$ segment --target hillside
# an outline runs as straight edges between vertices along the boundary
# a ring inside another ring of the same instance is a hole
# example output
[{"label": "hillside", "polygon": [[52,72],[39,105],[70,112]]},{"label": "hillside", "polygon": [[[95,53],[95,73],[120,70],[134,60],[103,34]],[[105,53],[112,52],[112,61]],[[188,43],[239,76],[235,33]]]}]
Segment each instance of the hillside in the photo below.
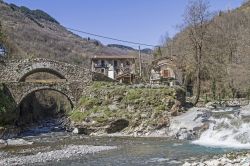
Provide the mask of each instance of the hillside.
[{"label": "hillside", "polygon": [[[224,11],[220,11],[214,14],[213,16],[207,24],[206,34],[203,39],[201,67],[201,75],[200,77],[202,82],[201,91],[204,101],[205,99],[216,99],[238,97],[250,97],[250,69],[249,65],[250,61],[250,51],[249,47],[250,43],[250,1],[246,1],[243,5],[233,10]],[[163,56],[170,56],[170,52],[178,57],[178,66],[182,69],[184,76],[184,82],[186,86],[196,87],[196,80],[197,62],[194,56],[195,52],[190,38],[191,32],[191,27],[186,26],[170,41],[164,44],[166,48],[162,50]]]},{"label": "hillside", "polygon": [[[85,66],[89,66],[89,57],[96,55],[126,55],[128,54],[137,56],[138,52],[134,50],[126,50],[119,48],[108,47],[96,40],[93,40],[89,38],[85,39],[69,31],[64,27],[56,20],[50,16],[46,13],[40,10],[31,10],[25,7],[19,7],[13,4],[8,4],[4,2],[0,1],[0,18],[4,33],[7,37],[7,42],[5,43],[8,47],[10,53],[9,56],[11,58],[27,58],[40,57],[53,59],[67,62],[77,64],[81,64]],[[145,54],[146,60],[148,56]]]}]

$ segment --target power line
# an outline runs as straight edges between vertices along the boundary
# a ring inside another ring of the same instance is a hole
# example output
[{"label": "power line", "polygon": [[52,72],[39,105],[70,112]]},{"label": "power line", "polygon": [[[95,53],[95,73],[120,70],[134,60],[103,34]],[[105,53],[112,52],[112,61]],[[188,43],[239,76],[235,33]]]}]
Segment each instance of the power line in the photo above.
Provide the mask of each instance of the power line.
[{"label": "power line", "polygon": [[123,39],[119,39],[111,37],[109,37],[105,36],[92,33],[84,31],[71,28],[65,27],[67,30],[75,31],[76,32],[85,34],[97,37],[111,40],[115,41],[119,41],[120,42],[132,44],[137,45],[152,47],[162,48],[166,48],[166,47],[151,45],[153,44],[148,44],[136,42],[124,40]]}]

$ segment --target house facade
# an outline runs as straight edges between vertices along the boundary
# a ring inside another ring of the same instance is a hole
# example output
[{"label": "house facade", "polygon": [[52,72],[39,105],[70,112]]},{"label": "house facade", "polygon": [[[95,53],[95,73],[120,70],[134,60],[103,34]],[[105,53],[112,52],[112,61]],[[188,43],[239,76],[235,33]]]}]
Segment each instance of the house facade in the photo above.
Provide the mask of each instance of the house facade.
[{"label": "house facade", "polygon": [[107,76],[112,79],[122,82],[128,83],[132,83],[134,79],[136,70],[135,67],[135,62],[136,58],[134,56],[126,55],[115,56],[113,55],[107,56],[103,56],[99,55],[101,56],[93,56],[91,59],[91,68],[93,72],[101,73]]},{"label": "house facade", "polygon": [[182,75],[180,71],[178,69],[176,65],[176,60],[173,58],[164,57],[153,61],[152,64],[153,66],[151,70],[150,81],[151,84],[167,84],[170,86],[178,85],[182,84]]}]

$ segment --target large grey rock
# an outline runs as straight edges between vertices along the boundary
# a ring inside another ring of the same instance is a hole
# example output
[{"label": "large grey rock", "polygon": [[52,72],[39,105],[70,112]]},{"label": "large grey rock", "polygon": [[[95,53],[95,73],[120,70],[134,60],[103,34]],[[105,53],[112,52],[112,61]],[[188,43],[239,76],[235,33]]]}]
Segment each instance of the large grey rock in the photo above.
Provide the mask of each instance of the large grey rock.
[{"label": "large grey rock", "polygon": [[4,140],[0,139],[0,149],[6,147],[7,146],[7,142]]},{"label": "large grey rock", "polygon": [[113,122],[111,122],[109,126],[106,130],[107,133],[112,133],[119,132],[125,128],[128,127],[129,123],[129,121],[124,119],[119,119]]},{"label": "large grey rock", "polygon": [[72,132],[74,134],[80,134],[89,135],[92,131],[93,130],[86,128],[88,127],[75,127]]},{"label": "large grey rock", "polygon": [[28,145],[32,145],[33,143],[34,142],[30,142],[23,139],[8,139],[7,142],[8,145],[13,146],[19,146]]}]

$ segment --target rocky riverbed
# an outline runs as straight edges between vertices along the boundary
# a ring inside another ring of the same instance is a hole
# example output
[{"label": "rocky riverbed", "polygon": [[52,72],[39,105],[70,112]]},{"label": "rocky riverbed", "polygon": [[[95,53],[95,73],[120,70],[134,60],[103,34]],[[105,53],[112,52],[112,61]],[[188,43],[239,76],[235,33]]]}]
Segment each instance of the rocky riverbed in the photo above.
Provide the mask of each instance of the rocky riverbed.
[{"label": "rocky riverbed", "polygon": [[[169,122],[170,126],[164,127],[138,136],[138,132],[133,136],[133,132],[128,135],[125,129],[119,132],[111,133],[102,132],[85,135],[85,128],[76,128],[67,132],[64,121],[52,120],[54,121],[47,120],[31,128],[26,128],[26,130],[20,133],[19,137],[10,139],[0,140],[0,165],[40,165],[44,166],[49,164],[55,166],[80,165],[84,162],[87,165],[164,165],[176,166],[181,165],[189,166],[198,165],[246,165],[250,163],[250,154],[248,150],[250,147],[250,114],[248,110],[250,110],[250,106],[239,107],[216,108],[193,108],[179,116],[171,118]],[[117,126],[113,124],[107,127]],[[126,121],[119,121],[120,124]]]},{"label": "rocky riverbed", "polygon": [[187,162],[182,165],[185,166],[249,166],[250,162],[250,153],[244,152],[234,152],[236,153],[231,153],[225,154],[219,157],[217,156],[213,157],[213,159],[205,160],[206,161],[190,162],[192,163]]},{"label": "rocky riverbed", "polygon": [[2,158],[0,161],[0,165],[5,166],[10,166],[23,165],[39,163],[43,163],[51,161],[56,161],[68,159],[82,156],[86,154],[93,154],[101,151],[110,150],[117,148],[118,147],[112,146],[100,146],[82,145],[68,145],[59,150],[55,150],[47,152],[40,152],[36,154],[33,154],[25,156],[17,156],[4,158],[7,154],[1,154],[0,152],[0,159]]}]

